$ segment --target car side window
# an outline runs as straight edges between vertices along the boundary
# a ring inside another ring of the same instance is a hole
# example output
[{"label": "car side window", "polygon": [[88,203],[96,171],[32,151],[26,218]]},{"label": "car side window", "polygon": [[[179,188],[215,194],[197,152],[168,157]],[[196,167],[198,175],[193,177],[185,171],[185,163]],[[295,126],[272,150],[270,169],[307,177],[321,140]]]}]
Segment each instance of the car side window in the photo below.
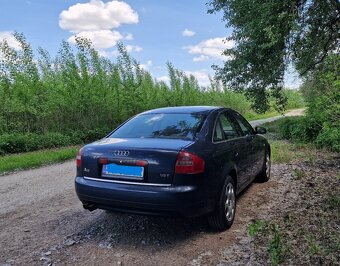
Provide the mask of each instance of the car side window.
[{"label": "car side window", "polygon": [[230,139],[234,138],[239,137],[239,136],[233,125],[230,120],[226,115],[227,114],[223,114],[220,116],[220,120],[223,131],[226,139]]},{"label": "car side window", "polygon": [[254,131],[250,124],[240,115],[237,113],[235,113],[234,116],[240,127],[244,135],[250,135],[254,134]]},{"label": "car side window", "polygon": [[214,131],[213,141],[220,141],[224,140],[224,135],[222,127],[220,121],[219,117],[217,121],[216,120],[216,125]]},{"label": "car side window", "polygon": [[220,114],[216,122],[216,126],[215,127],[213,140],[217,142],[218,141],[235,138],[239,136],[232,123],[228,117],[224,114]]}]

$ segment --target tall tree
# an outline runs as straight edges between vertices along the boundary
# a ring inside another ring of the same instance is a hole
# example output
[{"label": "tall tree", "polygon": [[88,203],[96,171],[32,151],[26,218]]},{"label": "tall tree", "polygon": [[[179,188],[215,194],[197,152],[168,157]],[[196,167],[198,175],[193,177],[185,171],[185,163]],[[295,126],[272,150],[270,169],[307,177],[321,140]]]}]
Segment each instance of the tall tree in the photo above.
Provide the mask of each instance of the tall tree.
[{"label": "tall tree", "polygon": [[235,41],[235,46],[223,52],[232,59],[225,62],[223,67],[214,66],[218,78],[234,90],[245,91],[247,96],[253,100],[253,106],[259,113],[268,110],[268,96],[273,95],[277,101],[278,106],[285,106],[285,100],[281,93],[285,72],[292,63],[302,77],[307,75],[321,65],[330,53],[339,53],[340,23],[340,2],[335,0],[212,0],[208,4],[210,13],[222,11],[224,15],[223,19],[226,23],[226,27],[230,27],[234,30],[227,40]]}]

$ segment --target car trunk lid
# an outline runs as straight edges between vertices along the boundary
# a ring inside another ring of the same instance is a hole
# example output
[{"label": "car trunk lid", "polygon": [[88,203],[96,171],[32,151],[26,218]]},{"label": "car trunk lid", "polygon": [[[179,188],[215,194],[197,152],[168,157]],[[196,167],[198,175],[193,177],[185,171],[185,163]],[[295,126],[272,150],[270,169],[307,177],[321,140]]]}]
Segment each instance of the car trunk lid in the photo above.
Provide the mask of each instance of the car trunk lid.
[{"label": "car trunk lid", "polygon": [[124,139],[112,138],[106,138],[86,146],[82,151],[82,162],[81,169],[84,176],[92,178],[96,178],[106,180],[112,180],[120,182],[137,182],[145,184],[171,184],[173,179],[175,168],[175,164],[177,157],[179,151],[193,143],[193,140],[153,138],[128,138]]}]

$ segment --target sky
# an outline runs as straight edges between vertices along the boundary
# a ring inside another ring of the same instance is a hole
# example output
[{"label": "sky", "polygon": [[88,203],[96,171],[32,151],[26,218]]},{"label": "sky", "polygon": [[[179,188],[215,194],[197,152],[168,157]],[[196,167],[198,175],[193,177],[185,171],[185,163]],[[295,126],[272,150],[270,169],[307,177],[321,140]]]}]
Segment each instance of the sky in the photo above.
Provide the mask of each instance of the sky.
[{"label": "sky", "polygon": [[[170,62],[177,68],[195,76],[202,86],[210,85],[208,75],[213,76],[214,72],[211,68],[212,65],[222,65],[227,58],[221,54],[224,49],[232,47],[233,43],[224,39],[231,34],[232,30],[227,28],[222,20],[222,14],[208,14],[207,0],[202,1],[146,0],[127,0],[123,1],[95,0],[80,1],[68,0],[1,0],[0,19],[0,41],[5,38],[13,48],[19,49],[18,45],[10,34],[15,31],[23,33],[35,51],[39,47],[46,49],[52,55],[56,54],[63,39],[73,44],[75,36],[81,36],[91,39],[94,46],[102,56],[115,60],[117,53],[115,45],[118,41],[123,43],[131,55],[139,61],[143,68],[151,72],[154,78],[168,82],[166,63]],[[295,86],[296,82],[295,74],[290,74],[286,81],[288,86]]]}]

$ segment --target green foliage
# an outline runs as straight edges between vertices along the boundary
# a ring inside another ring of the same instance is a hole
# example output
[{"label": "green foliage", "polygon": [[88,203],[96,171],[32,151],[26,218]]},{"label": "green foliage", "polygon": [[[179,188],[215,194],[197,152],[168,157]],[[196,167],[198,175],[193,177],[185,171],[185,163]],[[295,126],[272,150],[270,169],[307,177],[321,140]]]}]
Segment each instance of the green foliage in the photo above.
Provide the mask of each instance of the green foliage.
[{"label": "green foliage", "polygon": [[256,236],[256,235],[259,231],[263,229],[264,225],[265,227],[267,223],[264,221],[260,220],[256,220],[256,221],[249,225],[248,230],[249,235],[252,237]]},{"label": "green foliage", "polygon": [[288,110],[291,109],[295,109],[303,107],[305,107],[306,103],[305,102],[304,97],[300,91],[299,90],[285,89],[283,91],[284,96],[287,98],[287,102],[286,107]]},{"label": "green foliage", "polygon": [[272,265],[276,265],[280,264],[283,260],[284,255],[285,251],[284,243],[281,231],[278,225],[274,224],[270,224],[270,229],[273,236],[268,246],[268,251],[270,255]]},{"label": "green foliage", "polygon": [[0,136],[0,152],[4,154],[7,153],[14,153],[25,152],[47,148],[54,148],[73,144],[71,138],[60,133],[49,133],[41,135],[34,133],[29,133],[24,135],[16,133],[12,134],[4,134]]},{"label": "green foliage", "polygon": [[318,147],[327,147],[334,151],[340,151],[340,130],[338,126],[338,128],[330,127],[328,123],[325,122],[315,141]]},{"label": "green foliage", "polygon": [[281,137],[298,141],[307,142],[311,142],[315,144],[319,147],[325,147],[335,151],[340,151],[340,82],[339,78],[340,60],[340,56],[329,56],[322,67],[305,81],[302,91],[305,94],[308,108],[305,117],[295,117],[284,119],[278,122],[278,130]]},{"label": "green foliage", "polygon": [[72,131],[67,134],[63,134],[58,132],[48,132],[43,134],[33,133],[27,133],[23,134],[19,133],[7,133],[0,135],[0,155],[15,153],[26,152],[45,149],[49,149],[79,144],[91,142],[98,139],[102,138],[108,134],[110,130],[100,129],[98,128],[85,131]]},{"label": "green foliage", "polygon": [[231,107],[250,117],[256,116],[244,95],[226,89],[221,83],[211,79],[211,86],[207,88],[201,88],[193,75],[187,75],[174,67],[171,63],[167,64],[170,80],[169,85],[163,82],[159,82],[153,79],[150,73],[142,69],[137,61],[129,56],[125,48],[121,43],[117,46],[119,54],[115,63],[98,55],[88,40],[81,38],[76,38],[76,45],[74,49],[66,41],[62,42],[58,53],[54,59],[42,48],[38,48],[38,56],[35,57],[30,45],[22,34],[15,33],[15,38],[20,42],[21,50],[17,51],[9,47],[6,41],[0,42],[0,50],[3,56],[0,60],[0,154],[29,151],[46,148],[52,148],[89,142],[104,136],[122,122],[137,113],[158,107],[188,105],[213,105]]},{"label": "green foliage", "polygon": [[286,248],[280,227],[277,224],[266,221],[258,220],[250,224],[248,228],[248,232],[251,237],[255,237],[256,235],[260,234],[267,239],[267,249],[272,265],[276,265],[280,264],[283,260]]},{"label": "green foliage", "polygon": [[281,1],[273,0],[267,1],[255,0],[211,0],[209,13],[222,11],[224,15],[223,19],[226,23],[226,27],[233,29],[232,35],[226,39],[237,44],[223,52],[229,57],[222,68],[215,67],[218,76],[226,84],[238,91],[245,91],[249,99],[253,100],[253,106],[259,113],[268,110],[269,106],[269,95],[275,96],[278,106],[284,107],[287,103],[287,99],[282,92],[285,71],[292,65],[297,69],[301,76],[305,76],[319,64],[323,62],[328,55],[338,51],[340,32],[340,6],[339,1],[333,0],[323,1],[287,0]]}]

